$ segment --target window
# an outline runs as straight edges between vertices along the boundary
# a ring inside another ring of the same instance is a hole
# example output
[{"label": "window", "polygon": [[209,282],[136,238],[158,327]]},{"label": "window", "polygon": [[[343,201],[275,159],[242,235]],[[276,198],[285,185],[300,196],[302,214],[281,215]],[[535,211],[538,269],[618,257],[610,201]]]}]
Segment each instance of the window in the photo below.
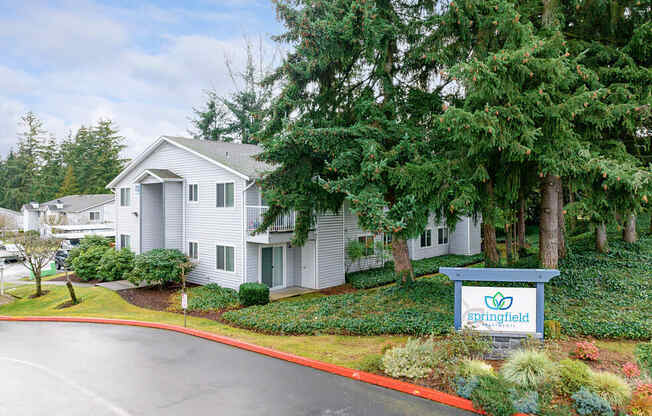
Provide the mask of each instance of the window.
[{"label": "window", "polygon": [[424,248],[425,247],[431,247],[432,245],[432,230],[428,229],[421,234],[420,243],[420,247]]},{"label": "window", "polygon": [[357,238],[359,242],[364,245],[364,257],[372,256],[375,254],[374,245],[374,237],[372,236],[361,236]]},{"label": "window", "polygon": [[218,183],[216,186],[216,207],[234,207],[234,183]]},{"label": "window", "polygon": [[391,233],[384,233],[383,241],[385,246],[390,246],[392,242],[393,236]]},{"label": "window", "polygon": [[126,207],[131,205],[130,203],[131,189],[129,188],[121,188],[120,191],[120,206]]},{"label": "window", "polygon": [[190,259],[197,260],[198,258],[198,243],[196,242],[189,242],[188,255]]},{"label": "window", "polygon": [[439,228],[438,231],[438,244],[447,244],[448,242],[448,238],[449,232],[448,228],[444,227],[445,228]]},{"label": "window", "polygon": [[125,248],[129,249],[131,248],[130,243],[130,235],[121,234],[120,237],[120,248]]},{"label": "window", "polygon": [[234,247],[218,245],[216,248],[217,253],[216,266],[217,270],[232,272],[236,271],[235,270],[234,253]]},{"label": "window", "polygon": [[99,221],[100,219],[100,212],[94,211],[89,213],[90,219],[90,221]]},{"label": "window", "polygon": [[191,202],[197,202],[198,200],[198,184],[190,184],[188,187],[188,200]]}]

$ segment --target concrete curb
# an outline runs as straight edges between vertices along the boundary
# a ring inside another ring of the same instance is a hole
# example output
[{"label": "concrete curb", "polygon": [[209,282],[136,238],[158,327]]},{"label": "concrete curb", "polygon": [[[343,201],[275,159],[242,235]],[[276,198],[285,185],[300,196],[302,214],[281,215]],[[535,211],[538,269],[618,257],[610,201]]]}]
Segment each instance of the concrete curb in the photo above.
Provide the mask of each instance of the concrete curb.
[{"label": "concrete curb", "polygon": [[173,331],[206,339],[290,362],[334,374],[391,389],[460,409],[477,413],[484,413],[474,408],[471,401],[463,398],[387,377],[348,368],[302,357],[207,332],[174,325],[140,321],[114,319],[75,317],[29,316],[20,317],[6,316],[0,316],[0,321],[72,322],[123,325],[153,328]]}]

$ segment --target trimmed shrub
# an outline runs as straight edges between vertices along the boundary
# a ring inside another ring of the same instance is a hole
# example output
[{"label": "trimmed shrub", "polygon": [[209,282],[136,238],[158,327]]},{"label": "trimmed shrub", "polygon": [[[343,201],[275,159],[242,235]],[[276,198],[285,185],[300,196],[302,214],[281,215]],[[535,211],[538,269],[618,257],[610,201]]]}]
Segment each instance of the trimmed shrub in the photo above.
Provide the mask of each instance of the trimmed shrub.
[{"label": "trimmed shrub", "polygon": [[561,392],[569,396],[576,392],[581,388],[590,385],[591,370],[586,364],[577,360],[565,359],[560,361],[558,366],[559,372],[559,386]]},{"label": "trimmed shrub", "polygon": [[478,386],[479,382],[477,377],[466,378],[462,377],[456,377],[455,382],[456,388],[456,392],[459,396],[464,398],[469,399],[474,389]]},{"label": "trimmed shrub", "polygon": [[506,361],[501,369],[501,373],[506,380],[521,387],[531,389],[536,389],[553,381],[558,373],[555,365],[549,358],[545,352],[533,351],[517,351]]},{"label": "trimmed shrub", "polygon": [[78,254],[72,261],[72,266],[75,273],[81,280],[88,281],[99,278],[98,272],[102,257],[108,251],[114,251],[110,248],[105,246],[101,246],[92,246],[84,250],[81,250]]},{"label": "trimmed shrub", "polygon": [[136,256],[133,270],[128,275],[128,280],[137,285],[143,282],[151,285],[154,284],[164,285],[172,283],[181,283],[181,265],[188,262],[187,257],[181,251],[174,249],[155,249]]},{"label": "trimmed shrub", "polygon": [[430,374],[435,364],[434,353],[434,344],[432,339],[428,339],[422,342],[417,339],[409,338],[406,344],[401,347],[395,347],[387,351],[383,357],[382,362],[385,373],[393,377],[404,377],[413,379],[422,378]]},{"label": "trimmed shrub", "polygon": [[470,397],[475,407],[484,411],[490,416],[511,416],[516,412],[512,402],[509,383],[505,380],[499,377],[481,376],[477,378],[478,384],[473,390]]},{"label": "trimmed shrub", "polygon": [[244,283],[240,285],[238,295],[240,304],[246,307],[256,305],[264,305],[269,303],[269,289],[266,285],[259,283],[252,283]]},{"label": "trimmed shrub", "polygon": [[629,407],[629,413],[635,416],[652,416],[652,384],[640,384],[636,389],[632,395],[632,398]]},{"label": "trimmed shrub", "polygon": [[652,378],[652,341],[650,341],[645,343],[641,343],[636,346],[635,353],[638,362],[642,369]]},{"label": "trimmed shrub", "polygon": [[454,331],[449,334],[445,339],[438,340],[438,346],[436,354],[437,361],[450,364],[456,364],[460,360],[465,359],[478,360],[491,350],[490,344],[487,338],[475,335],[470,330],[465,330],[460,332]]},{"label": "trimmed shrub", "polygon": [[514,389],[510,390],[512,401],[515,410],[520,413],[533,415],[538,413],[539,407],[538,403],[539,401],[539,394],[535,391],[520,392]]},{"label": "trimmed shrub", "polygon": [[74,268],[73,262],[82,252],[86,251],[92,247],[101,247],[108,248],[112,246],[110,242],[107,238],[100,236],[94,235],[90,235],[81,239],[79,245],[71,249],[68,254],[68,258],[66,260],[67,264]]},{"label": "trimmed shrub", "polygon": [[127,274],[133,270],[135,257],[134,253],[128,249],[124,248],[120,250],[108,249],[107,248],[100,260],[98,271],[98,277],[103,281],[112,281],[124,279]]},{"label": "trimmed shrub", "polygon": [[615,374],[607,372],[591,372],[590,383],[591,390],[595,391],[599,396],[603,398],[615,407],[622,407],[628,403],[632,393],[630,387],[624,379]]},{"label": "trimmed shrub", "polygon": [[459,375],[464,378],[470,378],[474,376],[494,376],[494,370],[492,366],[483,361],[479,360],[463,359],[460,364],[458,370]]},{"label": "trimmed shrub", "polygon": [[371,354],[364,356],[358,367],[362,371],[373,373],[383,373],[383,365],[382,361],[383,357],[381,354]]},{"label": "trimmed shrub", "polygon": [[577,358],[589,361],[597,361],[599,358],[599,351],[597,346],[593,343],[589,341],[583,341],[578,343],[577,341],[575,349],[574,354]]},{"label": "trimmed shrub", "polygon": [[574,401],[575,409],[580,416],[613,416],[614,412],[608,402],[603,398],[583,387],[577,392],[572,395],[572,400]]},{"label": "trimmed shrub", "polygon": [[[217,284],[212,283],[204,286],[193,287],[188,290],[188,311],[196,311],[219,310],[235,308],[239,305],[238,293],[233,289],[221,287]],[[180,301],[175,303],[179,305]]]}]

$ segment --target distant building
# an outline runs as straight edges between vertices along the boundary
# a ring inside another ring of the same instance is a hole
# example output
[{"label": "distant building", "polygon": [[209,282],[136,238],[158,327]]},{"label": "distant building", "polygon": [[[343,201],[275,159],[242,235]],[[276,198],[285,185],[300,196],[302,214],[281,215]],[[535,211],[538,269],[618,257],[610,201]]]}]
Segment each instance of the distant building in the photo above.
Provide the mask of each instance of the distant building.
[{"label": "distant building", "polygon": [[18,231],[22,226],[22,213],[3,208],[0,208],[0,231]]},{"label": "distant building", "polygon": [[78,239],[90,234],[114,237],[115,207],[115,198],[113,194],[93,194],[89,195],[72,195],[63,197],[43,203],[33,202],[23,205],[22,210],[22,227],[24,231],[34,230],[38,231],[43,235],[51,235],[55,234],[59,237],[67,239]]}]

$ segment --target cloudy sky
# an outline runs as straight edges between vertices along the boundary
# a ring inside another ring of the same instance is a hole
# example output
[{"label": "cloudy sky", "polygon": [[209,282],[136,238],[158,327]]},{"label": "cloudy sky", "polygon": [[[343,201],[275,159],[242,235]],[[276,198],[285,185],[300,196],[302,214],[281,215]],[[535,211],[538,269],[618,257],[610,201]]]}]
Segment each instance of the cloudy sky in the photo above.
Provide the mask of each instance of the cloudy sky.
[{"label": "cloudy sky", "polygon": [[186,134],[193,106],[202,106],[203,90],[214,89],[219,93],[226,93],[234,89],[225,66],[225,57],[231,59],[237,68],[244,61],[243,38],[262,39],[269,43],[268,52],[274,49],[269,37],[280,32],[281,28],[270,0],[152,0],[148,2],[125,0],[64,0],[60,1],[0,0],[0,155],[5,155],[16,142],[20,115],[29,110],[34,111],[45,123],[46,129],[61,138],[70,130],[75,130],[82,124],[91,124],[101,117],[114,119],[128,142],[127,156],[132,157],[162,134]]}]

